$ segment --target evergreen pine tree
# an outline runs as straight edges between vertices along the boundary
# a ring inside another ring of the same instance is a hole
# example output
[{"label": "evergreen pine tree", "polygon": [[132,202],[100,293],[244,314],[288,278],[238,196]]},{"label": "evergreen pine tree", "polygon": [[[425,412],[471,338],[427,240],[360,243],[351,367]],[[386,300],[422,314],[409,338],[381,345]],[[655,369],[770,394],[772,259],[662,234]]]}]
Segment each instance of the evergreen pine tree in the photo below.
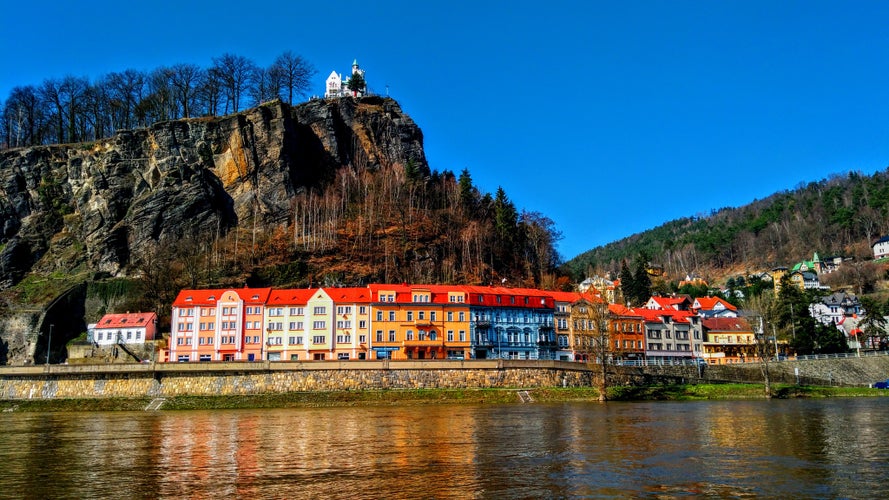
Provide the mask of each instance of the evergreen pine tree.
[{"label": "evergreen pine tree", "polygon": [[651,281],[647,271],[647,261],[640,258],[637,262],[636,269],[633,276],[634,286],[634,297],[633,301],[639,305],[642,305],[648,301],[651,296]]},{"label": "evergreen pine tree", "polygon": [[628,306],[641,306],[642,304],[636,302],[634,297],[635,281],[633,276],[630,271],[626,260],[623,259],[619,276],[621,283],[620,287],[623,295],[624,304]]}]

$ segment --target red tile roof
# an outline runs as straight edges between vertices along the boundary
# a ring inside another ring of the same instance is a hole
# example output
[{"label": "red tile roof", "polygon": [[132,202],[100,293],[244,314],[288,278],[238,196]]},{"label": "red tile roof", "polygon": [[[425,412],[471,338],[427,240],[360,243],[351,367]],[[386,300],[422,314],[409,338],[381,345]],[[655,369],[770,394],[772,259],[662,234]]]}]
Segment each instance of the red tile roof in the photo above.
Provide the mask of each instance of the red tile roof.
[{"label": "red tile roof", "polygon": [[230,291],[234,291],[245,303],[252,304],[265,304],[271,292],[271,288],[229,288],[223,289],[182,290],[172,304],[175,307],[204,306],[213,306],[223,294]]},{"label": "red tile roof", "polygon": [[372,293],[369,287],[354,288],[324,288],[324,290],[331,298],[336,303],[369,303],[373,301]]},{"label": "red tile roof", "polygon": [[152,312],[142,312],[138,313],[112,314],[105,314],[96,325],[96,329],[113,329],[135,327],[147,327],[153,323],[156,319],[156,314]]},{"label": "red tile roof", "polygon": [[751,332],[752,328],[749,323],[745,318],[737,317],[734,318],[720,317],[718,318],[706,318],[702,320],[702,324],[705,329],[711,331],[745,332]]},{"label": "red tile roof", "polygon": [[722,299],[718,297],[699,297],[694,300],[700,305],[700,309],[703,310],[709,311],[714,309],[716,305],[721,303],[725,308],[729,310],[736,311],[737,309],[735,306]]},{"label": "red tile roof", "polygon": [[318,289],[316,288],[311,288],[309,289],[292,289],[274,290],[270,293],[268,301],[268,306],[305,305],[312,296]]}]

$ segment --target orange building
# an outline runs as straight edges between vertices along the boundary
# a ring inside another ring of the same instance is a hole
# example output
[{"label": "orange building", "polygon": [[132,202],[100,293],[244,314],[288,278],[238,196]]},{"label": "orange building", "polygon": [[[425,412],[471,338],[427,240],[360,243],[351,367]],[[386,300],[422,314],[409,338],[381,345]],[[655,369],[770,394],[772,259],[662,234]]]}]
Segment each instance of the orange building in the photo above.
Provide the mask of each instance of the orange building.
[{"label": "orange building", "polygon": [[610,318],[610,345],[614,361],[638,361],[644,359],[645,350],[644,341],[644,317],[633,310],[619,304],[610,304],[609,308]]},{"label": "orange building", "polygon": [[406,285],[377,284],[369,286],[371,297],[370,341],[375,359],[465,359],[469,357],[470,343],[468,335],[469,327],[469,310],[466,291],[462,287],[437,285]]}]

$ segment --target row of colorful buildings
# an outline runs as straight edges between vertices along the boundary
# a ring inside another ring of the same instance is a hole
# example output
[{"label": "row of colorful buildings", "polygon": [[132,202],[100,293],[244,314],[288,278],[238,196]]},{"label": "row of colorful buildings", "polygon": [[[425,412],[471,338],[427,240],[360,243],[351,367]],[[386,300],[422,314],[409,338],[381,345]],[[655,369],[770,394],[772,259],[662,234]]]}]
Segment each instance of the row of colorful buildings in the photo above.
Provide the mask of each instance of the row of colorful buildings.
[{"label": "row of colorful buildings", "polygon": [[442,285],[376,284],[358,288],[322,288],[298,289],[247,288],[181,291],[173,304],[168,347],[160,358],[175,362],[196,361],[430,359],[547,359],[571,361],[594,361],[603,349],[611,362],[697,362],[720,363],[740,361],[752,355],[754,332],[731,304],[716,298],[653,298],[643,307],[631,309],[604,301],[594,293],[558,292],[519,288]]}]

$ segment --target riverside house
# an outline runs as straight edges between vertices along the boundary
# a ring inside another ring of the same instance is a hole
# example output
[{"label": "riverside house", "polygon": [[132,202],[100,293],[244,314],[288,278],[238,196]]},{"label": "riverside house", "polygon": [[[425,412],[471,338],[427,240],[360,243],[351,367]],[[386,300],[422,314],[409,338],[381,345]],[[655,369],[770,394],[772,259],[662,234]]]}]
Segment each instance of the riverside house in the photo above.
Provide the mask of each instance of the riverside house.
[{"label": "riverside house", "polygon": [[[290,361],[448,359],[552,359],[568,361],[595,362],[593,344],[602,340],[591,337],[590,316],[579,311],[603,300],[597,295],[518,288],[448,285],[402,284],[372,284],[367,287],[294,289],[242,288],[181,291],[173,304],[168,352],[158,358],[179,362],[206,361]],[[705,299],[652,297],[648,308],[631,308],[609,303],[607,311],[608,359],[616,362],[643,361],[665,363],[686,362],[705,357],[702,318],[692,309],[718,311],[717,316],[736,312],[729,307],[717,308]],[[741,359],[736,333],[732,343],[720,337],[708,338],[706,356],[712,362]],[[575,327],[585,319],[587,329]]]}]

